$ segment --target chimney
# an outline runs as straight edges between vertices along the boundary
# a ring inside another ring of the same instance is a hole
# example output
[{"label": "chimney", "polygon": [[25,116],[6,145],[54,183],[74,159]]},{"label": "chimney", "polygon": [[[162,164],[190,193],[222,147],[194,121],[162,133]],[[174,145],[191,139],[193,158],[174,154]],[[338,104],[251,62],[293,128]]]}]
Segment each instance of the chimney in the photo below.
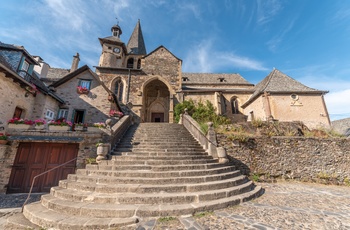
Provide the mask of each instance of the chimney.
[{"label": "chimney", "polygon": [[78,52],[74,57],[73,55],[72,67],[71,65],[70,73],[78,69],[79,61],[80,61],[79,54]]}]

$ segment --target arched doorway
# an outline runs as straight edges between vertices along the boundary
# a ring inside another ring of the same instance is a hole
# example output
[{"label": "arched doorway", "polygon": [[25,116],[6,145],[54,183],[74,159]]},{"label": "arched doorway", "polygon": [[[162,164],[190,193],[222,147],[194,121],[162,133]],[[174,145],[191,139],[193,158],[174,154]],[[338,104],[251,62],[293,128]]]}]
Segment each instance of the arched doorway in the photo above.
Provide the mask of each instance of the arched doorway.
[{"label": "arched doorway", "polygon": [[157,79],[150,82],[144,87],[143,100],[143,107],[142,122],[169,122],[169,117],[170,97],[170,93],[168,87],[160,80]]}]

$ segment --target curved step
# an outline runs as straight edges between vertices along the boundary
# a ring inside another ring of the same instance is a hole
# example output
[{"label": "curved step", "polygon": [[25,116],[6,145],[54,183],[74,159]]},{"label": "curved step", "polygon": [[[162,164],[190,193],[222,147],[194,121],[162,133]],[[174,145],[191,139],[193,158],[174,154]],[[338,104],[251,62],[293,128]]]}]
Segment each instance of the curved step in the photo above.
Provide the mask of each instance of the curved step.
[{"label": "curved step", "polygon": [[206,190],[201,190],[196,187],[192,190],[190,186],[186,186],[181,190],[176,192],[177,188],[173,190],[170,188],[165,188],[162,192],[155,187],[151,187],[145,188],[145,191],[136,187],[129,187],[129,190],[121,193],[109,193],[89,191],[84,191],[73,189],[66,189],[58,187],[51,188],[51,195],[58,198],[75,202],[88,202],[97,203],[120,204],[126,204],[130,203],[135,204],[158,204],[162,203],[173,204],[189,203],[194,202],[194,203],[211,200],[227,197],[250,191],[253,184],[250,180],[244,183],[236,181],[226,182],[232,186],[221,184],[218,187],[212,183],[205,184]]},{"label": "curved step", "polygon": [[24,207],[23,215],[30,221],[35,224],[45,228],[64,229],[80,230],[81,229],[114,229],[122,226],[126,226],[134,224],[138,222],[138,217],[122,218],[113,218],[99,217],[97,218],[93,216],[91,217],[85,217],[72,215],[72,213],[68,213],[56,212],[52,210],[48,209],[39,203],[37,202],[35,203],[29,204]]},{"label": "curved step", "polygon": [[145,161],[139,160],[120,160],[114,159],[116,160],[104,160],[102,161],[97,164],[101,166],[106,165],[155,165],[180,165],[199,164],[207,164],[218,163],[218,160],[214,159],[208,159],[188,160],[149,160]]},{"label": "curved step", "polygon": [[223,173],[228,172],[235,170],[235,166],[226,166],[224,167],[217,168],[211,169],[195,170],[173,171],[160,171],[142,170],[118,171],[100,170],[96,170],[78,169],[76,172],[77,175],[85,175],[98,176],[121,177],[141,177],[152,178],[175,177],[198,176],[203,176]]},{"label": "curved step", "polygon": [[184,177],[160,178],[153,178],[135,177],[131,178],[127,177],[119,177],[97,176],[81,175],[73,174],[69,174],[66,180],[61,180],[59,184],[60,186],[68,183],[73,181],[84,182],[88,183],[89,187],[93,187],[95,183],[96,184],[133,184],[158,185],[177,184],[182,185],[188,183],[201,183],[213,181],[223,180],[239,176],[241,171],[237,170],[215,175],[199,176]]}]

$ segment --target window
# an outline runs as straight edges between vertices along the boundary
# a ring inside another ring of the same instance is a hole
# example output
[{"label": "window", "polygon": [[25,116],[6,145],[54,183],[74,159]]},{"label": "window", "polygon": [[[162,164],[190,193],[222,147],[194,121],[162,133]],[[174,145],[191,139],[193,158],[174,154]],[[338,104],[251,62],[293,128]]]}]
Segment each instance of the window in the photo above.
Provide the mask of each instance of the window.
[{"label": "window", "polygon": [[91,84],[91,80],[80,80],[79,82],[79,86],[87,88],[89,90],[90,90]]},{"label": "window", "polygon": [[60,109],[58,112],[57,120],[58,119],[63,118],[67,120],[68,116],[68,109]]},{"label": "window", "polygon": [[217,79],[221,82],[225,82],[225,78],[219,78]]},{"label": "window", "polygon": [[137,69],[141,69],[141,60],[139,58],[137,65]]},{"label": "window", "polygon": [[14,118],[21,118],[22,112],[23,114],[23,109],[22,109],[18,107],[16,107],[15,110],[13,117]]},{"label": "window", "polygon": [[73,115],[73,123],[84,123],[84,121],[85,111],[83,110],[74,110]]},{"label": "window", "polygon": [[189,78],[187,77],[182,77],[182,79],[185,83],[185,81],[189,81]]},{"label": "window", "polygon": [[237,97],[235,97],[231,99],[231,102],[232,114],[238,114],[239,112],[238,102]]},{"label": "window", "polygon": [[45,116],[45,118],[47,118],[51,120],[55,119],[54,118],[54,114],[55,116],[54,112],[48,109],[47,110]]},{"label": "window", "polygon": [[133,58],[129,58],[127,62],[127,68],[133,68],[134,63],[134,59]]},{"label": "window", "polygon": [[123,83],[121,79],[118,79],[115,84],[115,88],[114,92],[120,102],[124,101],[123,100],[123,91],[124,87]]},{"label": "window", "polygon": [[290,96],[292,100],[298,100],[299,99],[298,95],[294,94],[293,94]]},{"label": "window", "polygon": [[24,61],[21,68],[20,76],[25,77],[29,68],[29,63],[28,62],[24,60]]}]

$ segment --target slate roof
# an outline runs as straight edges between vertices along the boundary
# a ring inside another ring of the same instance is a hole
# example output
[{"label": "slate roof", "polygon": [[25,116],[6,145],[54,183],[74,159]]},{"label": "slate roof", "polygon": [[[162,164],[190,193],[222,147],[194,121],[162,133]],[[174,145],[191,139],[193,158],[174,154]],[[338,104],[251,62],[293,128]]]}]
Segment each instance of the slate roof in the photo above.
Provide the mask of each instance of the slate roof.
[{"label": "slate roof", "polygon": [[139,19],[130,38],[127,45],[127,52],[130,54],[145,55],[147,54],[141,27],[140,22],[140,20]]},{"label": "slate roof", "polygon": [[54,68],[49,68],[49,70],[47,74],[46,78],[55,79],[56,81],[60,79],[66,75],[69,74],[70,70],[70,69]]},{"label": "slate roof", "polygon": [[29,58],[33,65],[34,64],[39,65],[39,63],[34,59],[32,55],[30,55],[26,49],[22,46],[18,46],[4,43],[0,42],[0,48],[3,48],[9,50],[21,51],[22,52]]},{"label": "slate roof", "polygon": [[[187,78],[188,80],[182,82],[183,85],[190,84],[199,84],[197,85],[204,84],[228,84],[247,85],[253,85],[246,80],[239,74],[236,73],[232,74],[228,74],[218,73],[220,74],[212,73],[182,73],[182,78]],[[220,79],[223,79],[223,82],[220,82]]]},{"label": "slate roof", "polygon": [[242,106],[246,106],[256,99],[257,97],[265,92],[272,93],[305,93],[324,94],[329,92],[327,91],[323,91],[311,88],[306,86],[276,69],[274,69],[269,75],[256,85],[254,89],[255,91],[247,102],[242,105]]}]

